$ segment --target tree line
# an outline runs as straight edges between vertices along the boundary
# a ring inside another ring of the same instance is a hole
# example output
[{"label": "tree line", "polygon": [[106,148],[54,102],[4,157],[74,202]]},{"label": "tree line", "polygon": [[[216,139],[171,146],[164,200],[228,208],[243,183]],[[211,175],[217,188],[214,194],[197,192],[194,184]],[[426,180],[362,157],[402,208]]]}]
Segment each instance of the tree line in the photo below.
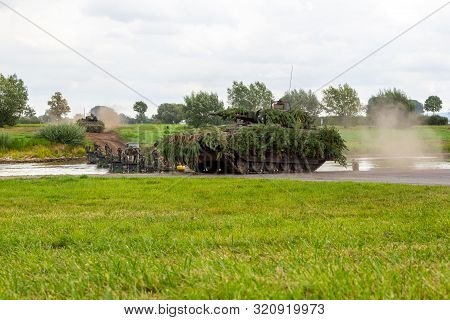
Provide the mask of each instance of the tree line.
[{"label": "tree line", "polygon": [[0,73],[0,128],[6,125],[11,126],[16,124],[18,120],[22,117],[29,119],[35,119],[39,121],[46,122],[46,118],[60,119],[71,111],[67,101],[60,92],[56,92],[50,99],[48,103],[49,108],[44,115],[39,118],[36,115],[36,111],[27,104],[28,100],[28,91],[23,81],[15,75],[5,76]]},{"label": "tree line", "polygon": [[[396,114],[408,119],[411,114],[420,114],[426,111],[434,113],[442,110],[442,100],[436,96],[431,96],[427,98],[424,104],[410,98],[402,91],[396,88],[381,90],[370,98],[366,106],[362,104],[356,90],[347,84],[329,87],[322,91],[323,96],[321,100],[310,90],[296,89],[286,92],[280,99],[287,109],[300,109],[315,117],[323,113],[337,117],[344,126],[348,120],[364,112],[369,120],[378,118],[380,114]],[[221,123],[219,119],[211,114],[225,109],[224,104],[218,97],[217,93],[200,92],[194,92],[184,98],[185,104],[163,104],[158,107],[157,113],[151,120],[163,123],[179,123],[184,119],[187,124],[197,127],[204,125],[213,125]],[[227,90],[229,106],[253,111],[271,107],[274,100],[273,94],[264,83],[258,81],[247,86],[242,82],[234,81],[231,87]]]},{"label": "tree line", "polygon": [[[340,84],[336,86],[331,86],[322,91],[322,99],[320,100],[315,93],[310,90],[296,89],[286,92],[281,99],[286,109],[300,109],[315,117],[324,114],[335,116],[343,123],[352,118],[365,112],[368,119],[374,119],[380,114],[399,113],[405,117],[412,113],[421,113],[425,110],[433,113],[438,112],[442,109],[442,100],[437,96],[431,96],[427,98],[424,104],[410,98],[402,91],[396,88],[381,90],[370,98],[365,106],[361,103],[357,91],[347,84]],[[212,114],[225,109],[224,103],[215,92],[198,91],[184,97],[184,104],[174,103],[164,103],[158,106],[157,113],[148,119],[146,115],[148,107],[144,101],[137,101],[132,108],[137,113],[134,119],[121,115],[127,122],[138,123],[155,123],[176,124],[183,121],[195,127],[220,124],[221,120]],[[15,75],[7,76],[0,75],[0,127],[6,125],[12,126],[21,118],[35,118],[42,122],[59,121],[71,111],[70,107],[67,101],[60,92],[55,92],[48,102],[48,109],[43,116],[37,118],[35,110],[28,105],[28,92],[24,82]],[[275,99],[273,94],[264,83],[257,81],[248,85],[234,80],[231,87],[227,89],[228,106],[254,111],[259,109],[270,108]]]}]

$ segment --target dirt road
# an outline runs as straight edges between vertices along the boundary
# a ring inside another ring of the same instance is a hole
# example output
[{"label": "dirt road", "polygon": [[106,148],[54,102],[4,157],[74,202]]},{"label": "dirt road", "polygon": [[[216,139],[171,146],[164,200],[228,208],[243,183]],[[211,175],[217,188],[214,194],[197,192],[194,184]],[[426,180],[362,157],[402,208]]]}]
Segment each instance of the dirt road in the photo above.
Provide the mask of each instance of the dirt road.
[{"label": "dirt road", "polygon": [[119,137],[115,132],[109,131],[110,132],[96,133],[86,133],[86,138],[94,143],[95,143],[104,148],[105,144],[107,144],[112,148],[113,152],[116,152],[119,147],[123,149],[124,149],[125,144]]}]

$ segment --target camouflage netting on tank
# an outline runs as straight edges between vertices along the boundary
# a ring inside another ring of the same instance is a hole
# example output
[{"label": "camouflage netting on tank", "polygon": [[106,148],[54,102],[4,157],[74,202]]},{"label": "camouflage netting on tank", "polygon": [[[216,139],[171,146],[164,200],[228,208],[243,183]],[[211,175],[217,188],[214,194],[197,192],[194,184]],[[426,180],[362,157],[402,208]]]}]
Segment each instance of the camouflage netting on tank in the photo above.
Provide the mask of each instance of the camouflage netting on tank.
[{"label": "camouflage netting on tank", "polygon": [[257,122],[257,112],[255,111],[248,110],[244,108],[229,108],[222,111],[218,112],[215,113],[215,115],[219,116],[225,120],[230,120],[235,121],[240,118],[243,117],[250,119],[251,119],[255,122]]},{"label": "camouflage netting on tank", "polygon": [[192,129],[187,131],[166,136],[160,140],[157,146],[159,152],[170,165],[183,164],[196,168],[201,150],[207,150],[216,153],[218,160],[224,156],[232,158],[246,156],[255,156],[262,160],[284,154],[288,154],[302,158],[313,158],[333,160],[342,165],[346,165],[346,159],[343,153],[347,149],[343,140],[336,129],[327,127],[314,130],[306,130],[298,125],[292,128],[287,128],[277,125],[254,124],[250,126],[238,126],[231,128],[210,127],[198,129]]},{"label": "camouflage netting on tank", "polygon": [[272,124],[278,124],[284,127],[290,128],[299,127],[306,129],[308,129],[312,127],[314,119],[306,113],[301,110],[293,110],[289,112],[275,109],[264,109],[256,111],[250,111],[243,108],[229,108],[215,114],[226,120],[236,121],[238,119],[255,123],[261,123],[269,125]]},{"label": "camouflage netting on tank", "polygon": [[263,123],[268,124],[278,124],[282,126],[291,128],[300,127],[306,129],[311,128],[314,122],[314,119],[306,113],[300,110],[294,110],[287,112],[275,109],[265,109],[261,111],[263,119]]}]

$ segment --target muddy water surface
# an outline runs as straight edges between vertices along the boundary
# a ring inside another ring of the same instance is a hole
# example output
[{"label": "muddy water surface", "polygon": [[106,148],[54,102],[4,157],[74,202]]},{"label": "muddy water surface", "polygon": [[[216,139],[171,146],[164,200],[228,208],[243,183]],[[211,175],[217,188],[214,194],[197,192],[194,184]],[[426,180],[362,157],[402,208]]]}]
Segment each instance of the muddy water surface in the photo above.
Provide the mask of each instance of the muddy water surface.
[{"label": "muddy water surface", "polygon": [[30,176],[53,175],[78,175],[89,174],[87,175],[96,174],[107,174],[109,170],[97,168],[96,165],[81,163],[62,164],[48,163],[18,163],[16,164],[0,164],[0,177],[15,176]]},{"label": "muddy water surface", "polygon": [[[82,163],[18,163],[16,164],[0,164],[0,177],[17,176],[32,176],[55,175],[81,175],[85,174],[92,175],[103,175],[108,173],[108,169],[101,169],[94,165]],[[358,162],[360,167],[360,171],[375,171],[379,169],[418,170],[437,170],[439,169],[450,170],[450,162],[448,158],[433,156],[428,157],[415,157],[389,158],[375,157],[355,158]],[[331,161],[324,164],[317,172],[325,172],[348,171],[352,170],[351,164],[346,167],[341,166]]]},{"label": "muddy water surface", "polygon": [[[370,157],[354,158],[359,164],[359,171],[371,171],[379,169],[420,170],[429,170],[446,169],[450,170],[450,162],[443,157],[433,156],[426,157],[423,156],[419,157],[393,157],[389,158],[381,157]],[[328,161],[316,171],[321,172],[344,171],[352,171],[351,163],[346,167],[341,166],[338,164],[331,161]]]}]

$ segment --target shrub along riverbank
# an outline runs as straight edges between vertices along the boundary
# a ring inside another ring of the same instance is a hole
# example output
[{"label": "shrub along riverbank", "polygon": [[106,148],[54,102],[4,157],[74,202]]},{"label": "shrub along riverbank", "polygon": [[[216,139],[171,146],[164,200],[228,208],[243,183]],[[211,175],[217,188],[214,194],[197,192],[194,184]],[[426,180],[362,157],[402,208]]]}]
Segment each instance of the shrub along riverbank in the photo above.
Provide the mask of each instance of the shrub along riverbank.
[{"label": "shrub along riverbank", "polygon": [[[55,126],[33,125],[19,125],[11,128],[0,128],[0,161],[31,161],[35,160],[40,161],[47,159],[71,159],[84,157],[84,149],[82,145],[84,142],[84,132],[79,131],[76,135],[61,133],[51,136],[49,132],[59,131]],[[42,129],[45,134],[40,134]],[[70,134],[71,130],[67,129]]]}]

